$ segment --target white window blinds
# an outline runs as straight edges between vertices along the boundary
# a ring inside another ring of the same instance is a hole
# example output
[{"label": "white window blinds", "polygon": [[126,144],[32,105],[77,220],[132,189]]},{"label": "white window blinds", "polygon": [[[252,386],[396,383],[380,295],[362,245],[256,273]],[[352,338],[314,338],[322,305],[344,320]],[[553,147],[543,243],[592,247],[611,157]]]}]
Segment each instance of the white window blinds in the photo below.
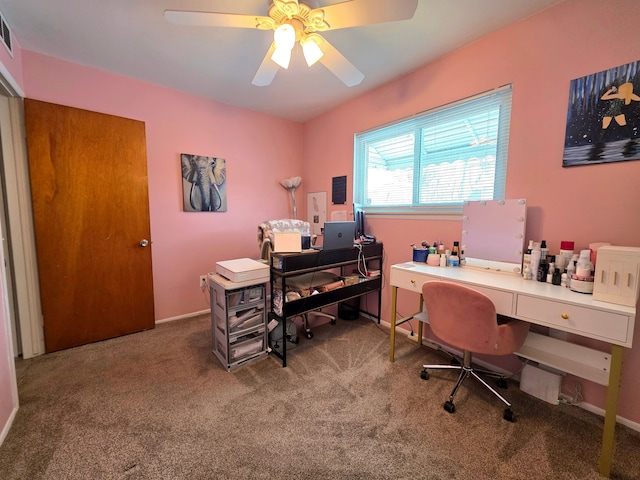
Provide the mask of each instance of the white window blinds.
[{"label": "white window blinds", "polygon": [[387,211],[401,213],[418,209],[424,212],[458,212],[465,200],[491,200],[504,198],[511,103],[511,86],[505,86],[487,93],[444,106],[359,134],[355,135],[354,180],[354,201],[373,213]]}]

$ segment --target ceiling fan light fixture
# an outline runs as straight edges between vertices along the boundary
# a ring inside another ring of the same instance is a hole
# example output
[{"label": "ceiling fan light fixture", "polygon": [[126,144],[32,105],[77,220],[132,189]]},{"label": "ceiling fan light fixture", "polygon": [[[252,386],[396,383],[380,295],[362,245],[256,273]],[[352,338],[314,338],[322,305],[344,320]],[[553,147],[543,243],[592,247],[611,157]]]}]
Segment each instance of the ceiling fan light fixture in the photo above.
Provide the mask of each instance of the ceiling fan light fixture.
[{"label": "ceiling fan light fixture", "polygon": [[290,23],[284,23],[278,26],[274,32],[274,41],[278,49],[282,48],[290,51],[294,46],[296,38],[296,32],[294,28]]},{"label": "ceiling fan light fixture", "polygon": [[295,44],[296,34],[294,27],[287,23],[283,23],[274,31],[274,41],[276,48],[271,57],[272,60],[282,68],[287,69],[289,65],[291,56],[291,52]]},{"label": "ceiling fan light fixture", "polygon": [[286,49],[277,47],[271,56],[271,60],[284,69],[288,69],[291,57],[291,50]]},{"label": "ceiling fan light fixture", "polygon": [[[417,9],[419,0],[327,0],[321,2],[317,0],[268,0],[269,7],[267,16],[249,14],[191,11],[165,10],[164,16],[168,21],[180,25],[246,28],[273,31],[273,41],[269,47],[252,81],[255,86],[265,86],[270,85],[279,68],[287,69],[290,63],[293,48],[298,41],[304,53],[306,63],[310,66],[319,61],[348,87],[359,85],[365,76],[326,39],[318,34],[333,29],[342,29],[366,25],[406,20],[412,19]],[[328,5],[315,9],[319,3]]]},{"label": "ceiling fan light fixture", "polygon": [[320,48],[316,40],[313,36],[309,36],[300,43],[302,43],[303,53],[308,66],[310,67],[316,63],[324,54]]}]

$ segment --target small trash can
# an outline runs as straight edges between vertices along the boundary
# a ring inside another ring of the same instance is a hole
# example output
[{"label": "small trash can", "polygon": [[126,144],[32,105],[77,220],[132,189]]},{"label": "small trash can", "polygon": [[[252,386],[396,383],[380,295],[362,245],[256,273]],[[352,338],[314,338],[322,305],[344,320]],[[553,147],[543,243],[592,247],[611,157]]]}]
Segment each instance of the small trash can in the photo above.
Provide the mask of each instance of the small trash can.
[{"label": "small trash can", "polygon": [[354,320],[359,318],[360,314],[360,296],[355,298],[351,299],[338,303],[338,318],[345,320]]}]

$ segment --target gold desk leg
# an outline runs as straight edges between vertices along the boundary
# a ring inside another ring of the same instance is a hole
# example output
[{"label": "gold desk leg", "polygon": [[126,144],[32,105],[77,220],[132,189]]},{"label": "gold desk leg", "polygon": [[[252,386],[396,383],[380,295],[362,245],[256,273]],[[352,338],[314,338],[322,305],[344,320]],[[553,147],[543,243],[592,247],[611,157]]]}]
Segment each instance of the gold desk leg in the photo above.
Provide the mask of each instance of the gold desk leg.
[{"label": "gold desk leg", "polygon": [[390,362],[394,362],[395,338],[396,321],[397,303],[397,287],[392,285],[391,313],[391,317],[390,322],[391,326],[390,335]]},{"label": "gold desk leg", "polygon": [[599,473],[608,478],[610,477],[614,439],[616,423],[618,397],[622,371],[623,346],[613,345],[612,350],[612,354],[606,405],[602,445],[599,468]]},{"label": "gold desk leg", "polygon": [[[418,321],[418,344],[422,346],[423,334],[423,323],[422,321]],[[420,295],[419,308],[419,312],[423,312],[423,299],[422,295]]]}]

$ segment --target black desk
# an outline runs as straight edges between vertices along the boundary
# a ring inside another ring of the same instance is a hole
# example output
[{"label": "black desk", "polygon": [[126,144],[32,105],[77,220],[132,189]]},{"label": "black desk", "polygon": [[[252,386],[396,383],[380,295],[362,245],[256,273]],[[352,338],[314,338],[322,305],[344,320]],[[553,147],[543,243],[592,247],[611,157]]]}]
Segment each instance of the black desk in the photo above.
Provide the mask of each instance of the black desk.
[{"label": "black desk", "polygon": [[[379,243],[367,245],[362,245],[362,252],[359,247],[322,251],[311,250],[300,253],[275,253],[271,255],[270,281],[271,291],[271,316],[282,322],[282,343],[281,352],[273,349],[272,353],[281,358],[283,367],[286,367],[286,318],[293,317],[344,301],[365,295],[371,292],[377,292],[377,313],[363,312],[374,317],[380,323],[383,257],[383,245]],[[346,285],[336,289],[290,301],[285,301],[286,282],[293,277],[314,272],[339,268],[341,277],[353,275],[352,271],[344,271],[348,267],[354,268],[364,259],[369,270],[374,269],[380,272],[379,276],[362,277],[356,284]],[[283,291],[282,317],[276,314],[274,308],[274,293],[276,288]]]}]

